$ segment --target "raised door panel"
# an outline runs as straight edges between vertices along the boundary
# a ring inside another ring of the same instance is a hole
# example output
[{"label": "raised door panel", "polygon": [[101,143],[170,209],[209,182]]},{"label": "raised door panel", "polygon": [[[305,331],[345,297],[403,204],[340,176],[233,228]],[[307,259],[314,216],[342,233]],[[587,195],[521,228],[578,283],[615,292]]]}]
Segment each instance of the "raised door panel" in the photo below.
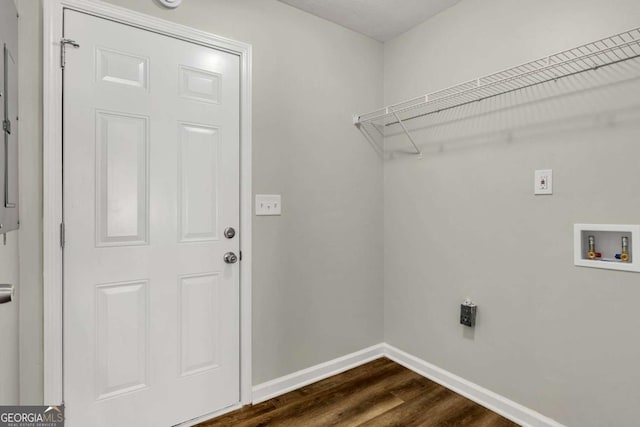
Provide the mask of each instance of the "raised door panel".
[{"label": "raised door panel", "polygon": [[147,297],[148,281],[143,281],[130,282],[100,285],[96,288],[96,394],[98,399],[108,398],[141,389],[146,388],[148,384],[148,302]]},{"label": "raised door panel", "polygon": [[179,68],[179,78],[180,96],[188,99],[216,104],[220,103],[222,78],[221,74],[182,65]]},{"label": "raised door panel", "polygon": [[148,90],[149,72],[149,62],[148,58],[114,50],[98,47],[95,54],[96,60],[96,81],[133,88],[138,88]]},{"label": "raised door panel", "polygon": [[218,167],[219,129],[208,126],[185,123],[180,123],[179,128],[179,212],[180,216],[179,237],[181,242],[217,240],[218,206]]},{"label": "raised door panel", "polygon": [[194,275],[181,277],[179,285],[180,303],[180,374],[184,376],[204,372],[218,367],[219,334],[220,323],[219,319],[220,307],[219,286],[220,286],[218,274],[213,274]]},{"label": "raised door panel", "polygon": [[97,219],[96,224],[97,246],[139,245],[148,243],[148,121],[147,117],[100,111],[96,114],[96,165],[97,169],[96,186]]}]

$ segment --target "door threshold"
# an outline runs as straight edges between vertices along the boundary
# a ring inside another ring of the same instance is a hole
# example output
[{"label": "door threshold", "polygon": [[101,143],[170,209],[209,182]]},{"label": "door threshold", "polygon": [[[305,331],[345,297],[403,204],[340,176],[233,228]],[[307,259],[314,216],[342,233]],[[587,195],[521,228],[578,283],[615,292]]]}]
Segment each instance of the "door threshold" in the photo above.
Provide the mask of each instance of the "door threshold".
[{"label": "door threshold", "polygon": [[172,426],[173,427],[189,427],[194,426],[205,421],[207,421],[225,414],[234,411],[243,407],[242,402],[238,402],[226,407],[221,409],[198,417]]}]

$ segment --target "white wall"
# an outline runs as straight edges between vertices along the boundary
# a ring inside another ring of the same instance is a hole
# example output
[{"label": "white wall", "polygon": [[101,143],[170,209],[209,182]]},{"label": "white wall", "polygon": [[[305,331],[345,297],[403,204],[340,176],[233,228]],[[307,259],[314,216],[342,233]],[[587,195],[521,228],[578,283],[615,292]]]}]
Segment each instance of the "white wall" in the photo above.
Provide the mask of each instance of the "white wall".
[{"label": "white wall", "polygon": [[[189,0],[176,10],[165,10],[151,0],[111,0],[114,4],[252,44],[254,49],[253,99],[253,185],[255,193],[281,193],[283,197],[283,216],[254,218],[253,267],[253,331],[254,385],[381,342],[383,330],[382,295],[382,164],[350,122],[352,113],[373,108],[382,103],[382,71],[383,49],[380,43],[273,0]],[[38,0],[20,0],[23,19],[30,27],[22,48],[23,84],[32,86],[23,91],[22,114],[31,119],[32,128],[24,131],[29,147],[23,147],[23,190],[28,192],[23,201],[23,219],[32,223],[22,254],[30,262],[23,264],[22,273],[29,282],[31,318],[22,320],[31,327],[22,333],[33,346],[27,358],[33,377],[23,370],[24,377],[34,388],[31,398],[41,394],[42,359],[41,304],[41,202],[41,88],[41,34],[39,4]]]},{"label": "white wall", "polygon": [[[637,224],[640,207],[640,173],[639,66],[631,69],[636,81],[583,90],[601,78],[606,81],[621,70],[603,69],[597,73],[468,107],[460,113],[442,113],[441,118],[452,121],[448,126],[418,130],[415,136],[427,153],[421,162],[401,155],[385,163],[385,340],[395,346],[570,426],[633,426],[640,417],[638,375],[640,317],[635,313],[640,294],[639,274],[573,267],[572,225],[579,222]],[[456,84],[640,25],[640,3],[635,0],[566,0],[560,1],[466,0],[385,45],[385,103],[389,104]],[[459,305],[468,295],[478,303],[478,323],[474,333],[458,325]],[[533,170],[550,168],[554,169],[554,196],[533,196]],[[567,89],[582,92],[510,109],[507,113],[488,113],[489,107],[511,106]],[[391,136],[389,146],[409,143]],[[421,128],[429,124],[412,122],[412,127]],[[474,119],[464,119],[473,114],[482,114]]]}]

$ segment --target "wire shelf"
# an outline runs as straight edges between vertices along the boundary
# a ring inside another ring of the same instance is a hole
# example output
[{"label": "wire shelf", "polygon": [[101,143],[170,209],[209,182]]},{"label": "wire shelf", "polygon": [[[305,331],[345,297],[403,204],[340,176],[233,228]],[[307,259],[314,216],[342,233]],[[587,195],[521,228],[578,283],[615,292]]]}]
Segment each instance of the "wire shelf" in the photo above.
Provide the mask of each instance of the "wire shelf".
[{"label": "wire shelf", "polygon": [[632,30],[615,35],[495,73],[456,85],[448,88],[385,107],[371,112],[354,116],[354,124],[359,127],[364,124],[383,126],[400,125],[419,155],[420,151],[403,123],[404,122],[507,93],[589,71],[631,59],[640,58],[640,27]]}]

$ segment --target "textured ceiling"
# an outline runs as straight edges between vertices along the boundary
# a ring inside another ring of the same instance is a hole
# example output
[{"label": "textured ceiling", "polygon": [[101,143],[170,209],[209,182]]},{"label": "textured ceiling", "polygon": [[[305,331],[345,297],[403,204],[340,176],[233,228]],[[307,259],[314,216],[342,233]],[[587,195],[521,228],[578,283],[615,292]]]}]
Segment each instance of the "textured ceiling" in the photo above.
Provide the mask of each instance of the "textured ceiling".
[{"label": "textured ceiling", "polygon": [[443,10],[459,2],[461,0],[278,0],[280,1],[368,36],[383,42],[391,39],[403,33],[433,16]]}]

